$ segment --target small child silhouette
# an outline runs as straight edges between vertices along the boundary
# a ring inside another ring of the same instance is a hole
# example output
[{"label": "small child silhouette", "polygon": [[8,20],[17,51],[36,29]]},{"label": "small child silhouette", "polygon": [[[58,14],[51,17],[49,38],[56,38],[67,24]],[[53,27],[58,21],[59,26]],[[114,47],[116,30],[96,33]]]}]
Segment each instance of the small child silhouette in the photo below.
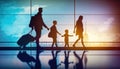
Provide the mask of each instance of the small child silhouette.
[{"label": "small child silhouette", "polygon": [[65,32],[65,34],[61,36],[64,37],[65,47],[68,46],[69,48],[69,36],[74,36],[72,35],[67,34],[69,33],[68,29],[66,29]]}]

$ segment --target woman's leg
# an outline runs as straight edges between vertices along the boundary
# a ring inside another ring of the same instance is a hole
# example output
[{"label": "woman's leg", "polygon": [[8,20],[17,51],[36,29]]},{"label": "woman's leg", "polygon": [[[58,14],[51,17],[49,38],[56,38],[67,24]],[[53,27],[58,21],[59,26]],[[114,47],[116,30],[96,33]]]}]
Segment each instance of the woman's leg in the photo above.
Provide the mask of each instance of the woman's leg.
[{"label": "woman's leg", "polygon": [[81,37],[81,42],[83,46],[84,47],[85,47],[83,37]]},{"label": "woman's leg", "polygon": [[78,35],[78,39],[74,42],[73,46],[74,48],[76,44],[80,39],[80,37]]},{"label": "woman's leg", "polygon": [[65,46],[63,47],[66,47],[66,43]]}]

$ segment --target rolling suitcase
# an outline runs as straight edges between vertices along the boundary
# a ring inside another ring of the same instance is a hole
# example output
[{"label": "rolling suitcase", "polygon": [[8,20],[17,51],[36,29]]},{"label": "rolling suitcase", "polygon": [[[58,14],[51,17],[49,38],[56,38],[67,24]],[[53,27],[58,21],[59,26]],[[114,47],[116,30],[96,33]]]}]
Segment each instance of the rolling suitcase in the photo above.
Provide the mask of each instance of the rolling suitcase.
[{"label": "rolling suitcase", "polygon": [[26,34],[20,37],[18,41],[17,42],[18,45],[22,47],[24,47],[29,43],[34,41],[35,39],[35,37],[34,37],[28,33],[29,34]]}]

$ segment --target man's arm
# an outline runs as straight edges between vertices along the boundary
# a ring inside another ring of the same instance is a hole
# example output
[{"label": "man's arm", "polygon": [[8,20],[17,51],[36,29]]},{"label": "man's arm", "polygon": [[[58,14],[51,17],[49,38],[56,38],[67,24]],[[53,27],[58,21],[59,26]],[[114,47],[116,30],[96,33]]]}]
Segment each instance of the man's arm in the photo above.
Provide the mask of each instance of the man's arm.
[{"label": "man's arm", "polygon": [[47,28],[48,31],[49,29],[45,23],[43,21],[43,25],[46,29]]},{"label": "man's arm", "polygon": [[60,36],[62,34],[57,31],[57,32]]}]

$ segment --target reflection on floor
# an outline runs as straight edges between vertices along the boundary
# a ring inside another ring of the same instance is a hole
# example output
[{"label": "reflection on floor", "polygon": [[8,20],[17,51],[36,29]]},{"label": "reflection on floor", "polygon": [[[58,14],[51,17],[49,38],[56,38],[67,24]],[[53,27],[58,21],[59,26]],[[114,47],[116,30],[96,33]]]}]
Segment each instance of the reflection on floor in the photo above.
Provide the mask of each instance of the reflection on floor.
[{"label": "reflection on floor", "polygon": [[[36,58],[36,54],[37,55],[35,50],[31,51],[33,50],[23,50],[21,51],[0,51],[0,69],[11,69],[9,68],[13,69],[80,69],[78,68],[83,69],[81,68],[85,69],[89,69],[92,68],[97,69],[95,68],[99,69],[103,69],[120,68],[119,63],[120,65],[120,59],[119,61],[120,55],[120,51],[99,51],[95,50],[97,51],[90,50],[86,51],[78,50],[80,51],[76,50],[78,51],[70,50],[55,50],[51,51],[47,50],[42,51],[38,51],[39,55],[37,60]],[[37,65],[37,68],[36,67]]]}]

